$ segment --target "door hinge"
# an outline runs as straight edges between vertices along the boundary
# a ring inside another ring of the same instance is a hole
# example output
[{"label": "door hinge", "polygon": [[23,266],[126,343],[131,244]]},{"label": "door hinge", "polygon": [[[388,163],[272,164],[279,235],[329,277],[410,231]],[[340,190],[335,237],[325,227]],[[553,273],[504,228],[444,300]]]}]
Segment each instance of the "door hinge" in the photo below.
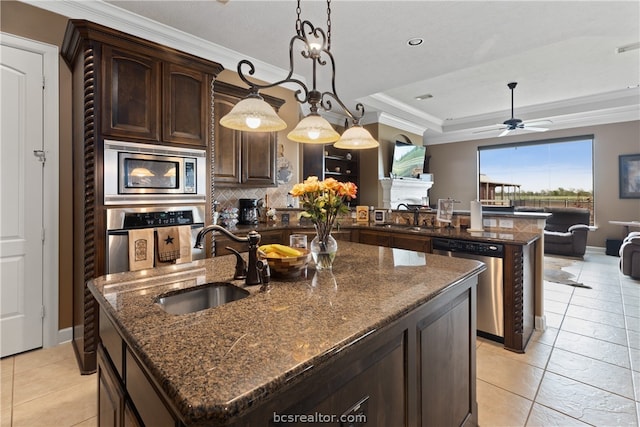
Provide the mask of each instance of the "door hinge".
[{"label": "door hinge", "polygon": [[45,76],[43,76],[42,79],[42,87],[44,91],[46,84]]},{"label": "door hinge", "polygon": [[41,318],[44,319],[45,317],[45,307],[43,306],[41,306]]},{"label": "door hinge", "polygon": [[41,230],[41,239],[44,244],[45,241],[45,230],[43,227]]},{"label": "door hinge", "polygon": [[37,160],[44,164],[46,161],[46,154],[45,150],[33,150],[33,153]]}]

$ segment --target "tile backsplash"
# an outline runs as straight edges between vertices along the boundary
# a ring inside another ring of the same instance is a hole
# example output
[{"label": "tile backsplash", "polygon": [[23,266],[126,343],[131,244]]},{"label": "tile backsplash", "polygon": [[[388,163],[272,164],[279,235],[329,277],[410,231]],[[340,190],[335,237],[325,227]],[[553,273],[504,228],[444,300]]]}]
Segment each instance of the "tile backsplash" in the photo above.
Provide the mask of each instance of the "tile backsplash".
[{"label": "tile backsplash", "polygon": [[[238,207],[238,200],[244,198],[267,199],[269,207],[280,208],[287,207],[288,200],[287,195],[293,186],[293,182],[289,185],[280,185],[274,188],[215,188],[215,193],[213,199],[219,202],[219,209],[223,209],[227,207]],[[296,198],[290,198],[289,202],[296,208],[298,204]]]}]

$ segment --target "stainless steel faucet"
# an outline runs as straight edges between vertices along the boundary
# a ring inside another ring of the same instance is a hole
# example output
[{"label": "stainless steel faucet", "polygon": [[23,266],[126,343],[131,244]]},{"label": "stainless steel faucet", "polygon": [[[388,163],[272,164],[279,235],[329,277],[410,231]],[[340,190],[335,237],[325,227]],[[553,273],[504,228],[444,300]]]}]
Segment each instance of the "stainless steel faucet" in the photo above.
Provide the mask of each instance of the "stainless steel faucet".
[{"label": "stainless steel faucet", "polygon": [[409,207],[408,205],[404,203],[400,203],[397,207],[398,211],[401,206],[406,208],[408,211],[412,211],[413,213],[413,226],[418,227],[420,226],[419,221],[419,217],[420,209],[416,207],[414,208]]},{"label": "stainless steel faucet", "polygon": [[214,231],[218,231],[224,234],[236,242],[244,242],[248,243],[248,255],[247,270],[245,284],[247,286],[255,285],[263,283],[262,276],[262,272],[258,263],[257,251],[261,236],[261,235],[254,230],[250,231],[245,238],[237,236],[218,224],[214,224],[205,227],[198,232],[194,246],[194,248],[198,248],[201,249],[203,247],[202,242],[206,234]]}]

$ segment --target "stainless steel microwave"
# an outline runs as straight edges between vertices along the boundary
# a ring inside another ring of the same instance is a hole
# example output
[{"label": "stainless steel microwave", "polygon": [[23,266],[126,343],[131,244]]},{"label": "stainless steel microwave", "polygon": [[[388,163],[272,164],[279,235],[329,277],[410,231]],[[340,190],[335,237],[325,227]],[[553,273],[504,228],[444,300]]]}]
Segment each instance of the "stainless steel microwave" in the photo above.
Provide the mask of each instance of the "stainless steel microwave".
[{"label": "stainless steel microwave", "polygon": [[104,147],[104,190],[105,204],[128,204],[179,203],[204,203],[206,199],[206,150],[128,142],[105,140]]}]

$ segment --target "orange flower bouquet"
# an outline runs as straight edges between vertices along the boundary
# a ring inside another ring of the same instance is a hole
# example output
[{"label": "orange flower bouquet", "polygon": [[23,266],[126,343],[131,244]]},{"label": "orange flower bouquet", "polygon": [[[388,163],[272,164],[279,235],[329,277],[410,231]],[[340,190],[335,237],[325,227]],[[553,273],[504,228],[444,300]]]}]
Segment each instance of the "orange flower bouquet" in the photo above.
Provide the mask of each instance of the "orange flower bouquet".
[{"label": "orange flower bouquet", "polygon": [[310,244],[310,249],[316,265],[316,269],[331,269],[337,248],[337,243],[331,235],[331,231],[338,215],[349,211],[348,202],[356,197],[358,187],[352,182],[340,182],[331,177],[321,181],[315,176],[310,176],[302,183],[295,184],[291,192],[292,196],[299,198],[302,211],[299,216],[309,218],[314,225],[317,234]]}]

